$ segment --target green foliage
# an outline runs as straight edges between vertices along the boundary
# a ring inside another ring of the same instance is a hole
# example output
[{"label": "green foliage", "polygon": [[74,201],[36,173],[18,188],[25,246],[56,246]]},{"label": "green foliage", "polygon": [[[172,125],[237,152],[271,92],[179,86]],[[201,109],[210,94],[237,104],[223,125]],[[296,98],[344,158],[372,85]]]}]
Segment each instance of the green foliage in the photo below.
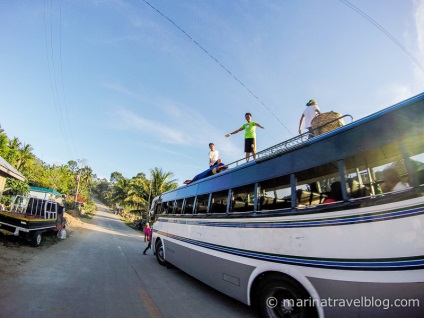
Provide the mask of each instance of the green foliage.
[{"label": "green foliage", "polygon": [[165,172],[156,167],[150,170],[150,180],[143,172],[130,179],[126,179],[121,173],[116,171],[111,174],[110,181],[103,179],[97,179],[91,168],[87,164],[86,159],[70,160],[66,165],[49,165],[39,159],[32,153],[33,149],[31,145],[23,143],[17,138],[9,139],[0,126],[0,155],[25,176],[27,181],[23,182],[8,178],[6,185],[7,191],[3,194],[2,201],[10,200],[10,195],[19,194],[25,194],[29,192],[29,185],[52,189],[57,191],[67,196],[67,205],[72,206],[75,199],[79,202],[84,202],[84,210],[89,213],[95,211],[95,205],[91,197],[94,192],[103,201],[114,209],[117,205],[123,208],[122,212],[130,219],[136,218],[135,214],[128,211],[137,210],[146,215],[149,209],[149,205],[153,198],[165,191],[175,188],[177,184],[172,172]]},{"label": "green foliage", "polygon": [[10,178],[8,178],[6,182],[6,190],[8,191],[4,191],[9,195],[26,194],[28,194],[30,189],[28,183],[18,180]]}]

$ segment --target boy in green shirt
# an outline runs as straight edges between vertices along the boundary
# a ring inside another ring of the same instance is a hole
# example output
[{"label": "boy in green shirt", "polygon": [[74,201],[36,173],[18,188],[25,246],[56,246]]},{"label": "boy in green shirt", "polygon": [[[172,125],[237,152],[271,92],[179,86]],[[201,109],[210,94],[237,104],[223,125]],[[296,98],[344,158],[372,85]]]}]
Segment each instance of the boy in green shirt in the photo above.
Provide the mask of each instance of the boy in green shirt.
[{"label": "boy in green shirt", "polygon": [[228,137],[239,132],[243,130],[245,130],[245,143],[246,161],[249,161],[250,153],[252,153],[254,159],[256,159],[256,135],[255,131],[256,127],[257,126],[263,129],[265,128],[258,123],[254,122],[251,121],[252,117],[251,113],[247,113],[246,112],[245,117],[247,121],[242,127],[235,131],[226,135],[226,137]]}]

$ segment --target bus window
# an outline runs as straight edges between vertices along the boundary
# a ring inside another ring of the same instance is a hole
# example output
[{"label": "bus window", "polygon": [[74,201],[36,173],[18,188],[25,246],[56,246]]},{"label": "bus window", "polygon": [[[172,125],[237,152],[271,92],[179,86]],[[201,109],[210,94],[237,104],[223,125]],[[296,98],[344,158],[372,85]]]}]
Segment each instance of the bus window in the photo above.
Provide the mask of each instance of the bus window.
[{"label": "bus window", "polygon": [[208,205],[209,199],[209,194],[203,194],[205,195],[201,195],[197,196],[196,206],[195,211],[195,213],[199,214],[202,213],[206,214],[207,212]]},{"label": "bus window", "polygon": [[213,193],[212,192],[211,206],[210,213],[226,213],[228,197],[228,190],[223,190],[225,191],[221,191]]},{"label": "bus window", "polygon": [[329,202],[335,202],[343,200],[340,183],[340,177],[337,163],[328,163],[323,165],[310,168],[296,173],[296,178],[297,182],[296,187],[296,195],[297,207],[314,206]]},{"label": "bus window", "polygon": [[377,190],[376,194],[408,189],[409,187],[409,175],[405,163],[403,159],[386,164],[377,167],[373,167],[369,170],[375,175],[375,179],[374,184]]},{"label": "bus window", "polygon": [[191,214],[193,213],[193,209],[194,201],[195,197],[189,197],[191,198],[186,198],[185,201],[184,207],[182,213],[183,214]]},{"label": "bus window", "polygon": [[412,164],[414,167],[416,171],[417,175],[417,184],[419,185],[423,185],[424,183],[424,153],[422,153],[411,157]]},{"label": "bus window", "polygon": [[167,209],[166,202],[160,202],[158,205],[158,214],[165,214],[167,213]]},{"label": "bus window", "polygon": [[271,179],[259,183],[258,192],[259,197],[258,204],[258,211],[271,210],[282,209],[291,207],[291,197],[290,176],[283,176]]},{"label": "bus window", "polygon": [[174,201],[169,201],[165,203],[166,214],[172,214],[173,210],[173,207]]},{"label": "bus window", "polygon": [[361,172],[358,168],[355,172],[349,174],[346,179],[348,192],[350,198],[358,198],[370,196],[370,195],[373,190],[371,186],[373,178],[372,174],[368,173],[368,170],[361,170]]},{"label": "bus window", "polygon": [[255,190],[254,184],[251,184],[236,188],[235,187],[232,191],[232,199],[230,207],[230,212],[240,212],[253,211],[254,205],[254,188]]},{"label": "bus window", "polygon": [[174,210],[174,214],[181,214],[183,202],[183,199],[179,199],[181,200],[176,200],[175,203]]}]

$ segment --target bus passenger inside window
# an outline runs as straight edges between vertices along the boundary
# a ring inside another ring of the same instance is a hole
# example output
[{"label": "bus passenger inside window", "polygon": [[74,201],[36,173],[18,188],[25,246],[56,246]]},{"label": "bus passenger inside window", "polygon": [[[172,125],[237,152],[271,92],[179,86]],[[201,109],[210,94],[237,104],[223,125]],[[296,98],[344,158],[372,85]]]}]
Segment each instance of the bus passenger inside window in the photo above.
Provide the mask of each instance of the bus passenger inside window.
[{"label": "bus passenger inside window", "polygon": [[381,185],[383,192],[387,192],[405,190],[409,188],[410,188],[409,184],[403,182],[399,173],[395,168],[388,168],[384,170],[383,171],[383,182]]},{"label": "bus passenger inside window", "polygon": [[336,181],[331,184],[331,190],[329,196],[325,199],[324,204],[340,201],[343,201],[343,197],[342,192],[341,185],[340,181]]}]

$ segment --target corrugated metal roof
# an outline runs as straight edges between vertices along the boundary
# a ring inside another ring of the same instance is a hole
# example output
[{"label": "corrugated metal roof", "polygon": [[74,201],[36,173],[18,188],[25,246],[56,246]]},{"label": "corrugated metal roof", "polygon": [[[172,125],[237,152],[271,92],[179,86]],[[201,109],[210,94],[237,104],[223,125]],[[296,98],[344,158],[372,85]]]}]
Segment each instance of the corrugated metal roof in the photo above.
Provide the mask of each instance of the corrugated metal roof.
[{"label": "corrugated metal roof", "polygon": [[0,174],[2,174],[6,176],[7,177],[11,177],[21,181],[25,181],[25,177],[15,168],[10,164],[3,158],[0,155]]},{"label": "corrugated metal roof", "polygon": [[52,189],[44,188],[40,187],[30,186],[30,191],[40,192],[45,193],[52,193],[60,197],[61,195],[62,197],[62,194]]}]

